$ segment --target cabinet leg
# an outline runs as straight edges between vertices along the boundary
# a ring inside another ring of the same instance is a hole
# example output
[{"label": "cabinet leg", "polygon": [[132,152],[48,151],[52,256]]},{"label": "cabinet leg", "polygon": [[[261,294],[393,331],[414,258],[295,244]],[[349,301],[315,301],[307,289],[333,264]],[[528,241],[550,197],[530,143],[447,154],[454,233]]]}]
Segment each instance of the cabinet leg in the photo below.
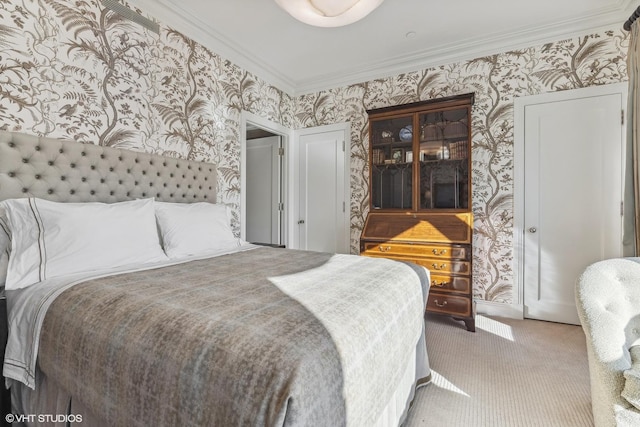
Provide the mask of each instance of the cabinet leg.
[{"label": "cabinet leg", "polygon": [[468,331],[473,332],[475,332],[475,318],[463,318],[452,316],[451,317],[456,320],[464,322],[466,327]]},{"label": "cabinet leg", "polygon": [[475,332],[475,319],[471,318],[472,319],[464,319],[464,322],[468,331],[473,332]]}]

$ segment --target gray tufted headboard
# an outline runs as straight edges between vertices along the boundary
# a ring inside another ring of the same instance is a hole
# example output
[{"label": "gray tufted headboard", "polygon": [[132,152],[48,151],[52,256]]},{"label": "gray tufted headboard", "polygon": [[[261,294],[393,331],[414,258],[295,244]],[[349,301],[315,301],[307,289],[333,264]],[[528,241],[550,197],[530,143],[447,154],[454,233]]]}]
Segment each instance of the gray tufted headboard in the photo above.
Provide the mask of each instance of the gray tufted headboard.
[{"label": "gray tufted headboard", "polygon": [[85,202],[96,201],[109,203],[139,198],[153,197],[160,201],[189,203],[203,201],[216,202],[217,179],[216,166],[212,164],[166,157],[145,153],[81,143],[72,141],[0,131],[0,200],[33,196],[59,202]]}]

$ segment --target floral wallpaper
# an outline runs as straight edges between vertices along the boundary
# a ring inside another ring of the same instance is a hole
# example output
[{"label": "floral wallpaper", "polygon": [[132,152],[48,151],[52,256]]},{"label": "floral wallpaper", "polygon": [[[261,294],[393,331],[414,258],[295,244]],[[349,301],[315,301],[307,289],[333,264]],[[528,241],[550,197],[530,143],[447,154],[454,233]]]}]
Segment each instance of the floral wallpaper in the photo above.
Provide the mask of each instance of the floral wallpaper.
[{"label": "floral wallpaper", "polygon": [[351,122],[351,249],[357,254],[360,234],[368,211],[368,122],[365,110],[472,92],[476,93],[473,111],[473,209],[475,217],[474,262],[474,292],[477,299],[505,303],[513,302],[513,101],[514,97],[626,81],[627,33],[617,29],[403,74],[293,98],[277,88],[233,64],[184,35],[160,23],[160,34],[155,34],[109,10],[96,0],[0,0],[0,129],[53,137],[71,138],[86,143],[101,144],[215,163],[219,171],[219,201],[233,207],[234,227],[238,230],[240,187],[239,179],[240,113],[243,109],[293,129],[345,122]]},{"label": "floral wallpaper", "polygon": [[516,97],[626,81],[627,34],[622,29],[591,34],[576,38],[441,66],[302,96],[296,99],[295,128],[308,127],[348,121],[352,125],[351,146],[351,251],[357,253],[359,246],[359,239],[369,208],[368,180],[368,122],[365,110],[473,92],[475,93],[475,103],[472,109],[472,173],[474,225],[474,298],[501,303],[513,303],[513,189],[514,185],[513,158],[514,136],[513,101]]},{"label": "floral wallpaper", "polygon": [[162,25],[158,35],[102,6],[99,1],[41,0],[0,0],[0,129],[53,137],[74,139],[81,142],[125,148],[176,157],[217,163],[219,173],[219,201],[232,206],[236,232],[239,228],[239,131],[240,111],[246,110],[292,128],[292,97],[220,57],[182,34]]}]

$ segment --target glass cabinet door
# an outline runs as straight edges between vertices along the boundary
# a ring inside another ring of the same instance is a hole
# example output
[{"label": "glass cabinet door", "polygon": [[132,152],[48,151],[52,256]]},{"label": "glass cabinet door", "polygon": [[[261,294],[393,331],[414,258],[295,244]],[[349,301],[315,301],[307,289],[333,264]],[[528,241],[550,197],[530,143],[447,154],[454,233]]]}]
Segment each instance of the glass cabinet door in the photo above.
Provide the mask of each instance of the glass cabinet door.
[{"label": "glass cabinet door", "polygon": [[412,209],[413,191],[413,115],[372,121],[371,126],[371,190],[371,201],[373,209]]},{"label": "glass cabinet door", "polygon": [[418,153],[419,173],[419,209],[469,209],[469,136],[468,107],[419,114],[419,149]]}]

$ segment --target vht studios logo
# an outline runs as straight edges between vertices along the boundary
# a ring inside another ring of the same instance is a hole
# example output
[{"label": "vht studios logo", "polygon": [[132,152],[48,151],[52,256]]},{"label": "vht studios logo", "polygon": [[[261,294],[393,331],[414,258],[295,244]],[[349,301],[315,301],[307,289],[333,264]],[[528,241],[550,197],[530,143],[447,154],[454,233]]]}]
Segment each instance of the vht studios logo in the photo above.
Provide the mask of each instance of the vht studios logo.
[{"label": "vht studios logo", "polygon": [[24,423],[28,422],[31,423],[35,422],[42,423],[82,423],[82,415],[68,414],[70,415],[60,414],[17,414],[19,415],[11,414],[7,414],[4,419],[9,423],[17,422],[20,423]]}]

